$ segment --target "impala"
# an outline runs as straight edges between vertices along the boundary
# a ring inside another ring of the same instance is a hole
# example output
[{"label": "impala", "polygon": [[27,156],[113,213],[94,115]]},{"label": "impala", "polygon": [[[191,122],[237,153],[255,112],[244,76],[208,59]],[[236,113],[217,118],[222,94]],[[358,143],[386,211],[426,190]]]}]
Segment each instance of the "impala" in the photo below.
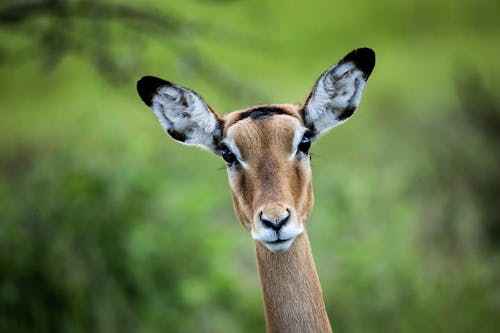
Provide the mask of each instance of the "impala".
[{"label": "impala", "polygon": [[137,82],[138,93],[146,105],[151,108],[166,132],[175,140],[184,144],[202,147],[222,157],[226,164],[234,208],[237,216],[254,240],[265,311],[267,332],[331,332],[331,327],[325,307],[305,225],[313,206],[313,196],[309,149],[311,145],[320,135],[350,118],[358,106],[367,80],[375,65],[375,54],[370,48],[359,48],[351,52],[321,75],[303,105],[275,104],[252,107],[220,116],[195,92],[167,81],[147,75]]}]

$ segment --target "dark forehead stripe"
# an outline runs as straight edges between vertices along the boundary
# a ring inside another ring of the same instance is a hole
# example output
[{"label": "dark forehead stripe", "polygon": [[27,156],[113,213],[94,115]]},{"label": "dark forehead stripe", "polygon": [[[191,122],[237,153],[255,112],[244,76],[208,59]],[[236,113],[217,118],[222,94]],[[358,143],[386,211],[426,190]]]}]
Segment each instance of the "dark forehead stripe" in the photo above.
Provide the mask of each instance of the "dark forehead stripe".
[{"label": "dark forehead stripe", "polygon": [[297,119],[303,123],[303,120],[299,112],[294,109],[294,106],[288,105],[265,105],[253,107],[249,109],[241,111],[236,111],[230,114],[225,118],[224,125],[224,133],[232,126],[237,123],[241,120],[247,119],[256,120],[258,121],[267,119],[275,115],[285,115],[293,117]]},{"label": "dark forehead stripe", "polygon": [[286,111],[279,107],[269,106],[262,106],[264,107],[259,107],[243,112],[239,115],[239,119],[236,121],[242,120],[248,118],[250,118],[254,120],[262,120],[270,117],[274,115],[288,114]]}]

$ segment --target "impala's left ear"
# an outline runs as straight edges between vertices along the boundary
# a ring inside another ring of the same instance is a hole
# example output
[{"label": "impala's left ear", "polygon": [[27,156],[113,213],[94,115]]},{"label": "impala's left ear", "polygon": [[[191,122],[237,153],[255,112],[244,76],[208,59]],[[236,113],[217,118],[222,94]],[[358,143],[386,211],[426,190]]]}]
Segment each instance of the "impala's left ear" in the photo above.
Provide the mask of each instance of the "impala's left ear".
[{"label": "impala's left ear", "polygon": [[142,100],[155,114],[165,131],[175,140],[184,144],[198,146],[209,150],[219,155],[220,153],[217,148],[219,143],[222,138],[222,120],[207,104],[198,94],[191,90],[152,76],[145,76],[137,82],[137,90]]},{"label": "impala's left ear", "polygon": [[367,80],[373,69],[375,64],[375,54],[373,50],[368,48],[359,48],[351,52],[335,65],[322,74],[316,83],[303,108],[303,116],[306,126],[311,130],[313,139],[317,138],[321,133],[342,123],[350,117],[358,106]]}]

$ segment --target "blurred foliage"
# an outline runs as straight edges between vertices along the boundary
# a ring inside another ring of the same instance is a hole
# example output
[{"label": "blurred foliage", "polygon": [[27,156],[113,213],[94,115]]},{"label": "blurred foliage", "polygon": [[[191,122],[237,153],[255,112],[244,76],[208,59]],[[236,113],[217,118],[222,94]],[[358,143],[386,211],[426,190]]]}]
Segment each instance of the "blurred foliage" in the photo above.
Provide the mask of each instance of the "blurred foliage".
[{"label": "blurred foliage", "polygon": [[[105,79],[116,85],[131,79],[131,74],[138,69],[139,63],[144,60],[141,52],[148,40],[156,39],[167,42],[178,62],[201,74],[208,80],[235,96],[259,96],[260,92],[222,72],[215,63],[207,63],[202,51],[196,44],[186,42],[192,34],[203,35],[207,28],[207,24],[189,18],[183,15],[177,15],[176,11],[168,6],[162,10],[117,1],[87,0],[6,0],[0,7],[0,32],[8,42],[0,46],[0,62],[21,63],[35,59],[32,54],[37,54],[37,59],[48,70],[58,66],[67,54],[73,54],[87,59]],[[239,38],[250,38],[238,34]]]},{"label": "blurred foliage", "polygon": [[2,57],[4,61],[25,61],[33,59],[33,53],[37,53],[41,62],[49,69],[59,64],[65,55],[72,53],[87,57],[106,77],[117,82],[124,79],[140,50],[147,36],[163,35],[174,39],[180,37],[183,30],[190,28],[190,25],[172,16],[165,14],[160,14],[151,9],[143,9],[135,6],[104,1],[83,0],[79,1],[55,0],[5,1],[0,8],[0,28],[12,35],[10,42],[2,45]]},{"label": "blurred foliage", "polygon": [[[367,45],[377,51],[377,64],[355,118],[325,136],[312,148],[316,203],[308,228],[328,310],[336,332],[406,332],[429,331],[460,332],[497,332],[500,326],[500,219],[499,214],[500,100],[496,92],[500,77],[498,3],[491,1],[354,1],[333,3],[327,0],[266,2],[261,0],[160,2],[156,1],[32,1],[5,1],[0,4],[0,294],[0,332],[255,332],[264,330],[264,319],[252,240],[233,215],[223,163],[215,156],[170,141],[136,95],[135,80],[144,74],[156,75],[194,89],[220,112],[263,103],[302,102],[319,74],[353,48]],[[30,8],[46,8],[33,15]]]}]

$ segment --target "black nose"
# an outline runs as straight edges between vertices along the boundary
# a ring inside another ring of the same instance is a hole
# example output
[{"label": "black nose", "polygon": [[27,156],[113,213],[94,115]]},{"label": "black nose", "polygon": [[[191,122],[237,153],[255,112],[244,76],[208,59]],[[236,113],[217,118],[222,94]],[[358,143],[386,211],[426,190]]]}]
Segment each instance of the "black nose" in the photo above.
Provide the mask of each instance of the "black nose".
[{"label": "black nose", "polygon": [[290,211],[291,210],[287,209],[287,214],[285,217],[274,220],[267,217],[263,215],[263,212],[260,213],[259,218],[263,225],[269,228],[273,229],[277,231],[290,219]]}]

